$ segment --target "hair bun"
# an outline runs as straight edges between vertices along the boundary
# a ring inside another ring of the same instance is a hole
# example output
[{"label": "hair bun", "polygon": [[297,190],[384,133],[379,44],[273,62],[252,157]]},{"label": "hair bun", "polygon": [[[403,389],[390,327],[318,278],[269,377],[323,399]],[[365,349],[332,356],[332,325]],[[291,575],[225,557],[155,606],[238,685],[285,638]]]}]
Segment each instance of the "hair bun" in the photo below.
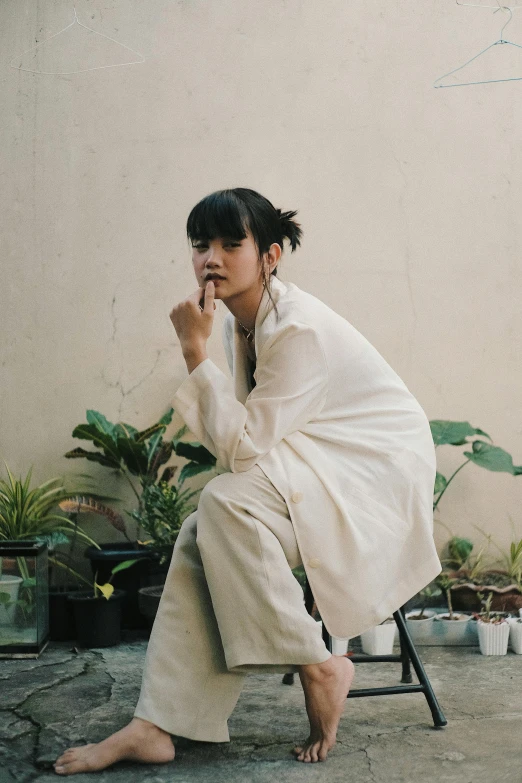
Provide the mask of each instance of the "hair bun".
[{"label": "hair bun", "polygon": [[298,211],[288,211],[284,212],[280,209],[276,207],[276,212],[280,222],[283,236],[288,238],[293,253],[299,244],[300,246],[300,239],[302,235],[300,224],[293,220]]}]

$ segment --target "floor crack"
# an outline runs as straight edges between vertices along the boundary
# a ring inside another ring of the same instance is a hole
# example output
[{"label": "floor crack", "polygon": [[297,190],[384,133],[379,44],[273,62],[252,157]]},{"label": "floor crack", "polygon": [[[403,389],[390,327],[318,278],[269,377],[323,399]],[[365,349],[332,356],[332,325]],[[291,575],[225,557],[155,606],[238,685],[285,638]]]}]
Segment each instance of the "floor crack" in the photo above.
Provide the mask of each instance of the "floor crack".
[{"label": "floor crack", "polygon": [[371,779],[375,781],[376,780],[374,772],[373,772],[371,760],[370,756],[368,752],[368,748],[371,746],[369,744],[366,748],[361,748],[365,755],[366,759],[368,763],[368,770],[371,776]]}]

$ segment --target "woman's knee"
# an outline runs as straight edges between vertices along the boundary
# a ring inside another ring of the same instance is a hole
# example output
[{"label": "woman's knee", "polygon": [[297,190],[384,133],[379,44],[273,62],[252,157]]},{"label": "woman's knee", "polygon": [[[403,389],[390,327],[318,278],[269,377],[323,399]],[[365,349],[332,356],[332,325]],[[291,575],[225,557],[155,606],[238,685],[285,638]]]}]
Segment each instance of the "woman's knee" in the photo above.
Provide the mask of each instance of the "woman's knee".
[{"label": "woman's knee", "polygon": [[190,544],[196,539],[197,531],[197,517],[198,513],[197,510],[188,515],[182,524],[176,540],[176,548],[181,548],[186,544]]},{"label": "woman's knee", "polygon": [[238,496],[238,482],[235,477],[239,475],[227,472],[214,477],[206,484],[200,494],[198,505],[198,510],[204,512],[208,509],[212,509],[217,505],[222,506],[228,502],[231,498]]}]

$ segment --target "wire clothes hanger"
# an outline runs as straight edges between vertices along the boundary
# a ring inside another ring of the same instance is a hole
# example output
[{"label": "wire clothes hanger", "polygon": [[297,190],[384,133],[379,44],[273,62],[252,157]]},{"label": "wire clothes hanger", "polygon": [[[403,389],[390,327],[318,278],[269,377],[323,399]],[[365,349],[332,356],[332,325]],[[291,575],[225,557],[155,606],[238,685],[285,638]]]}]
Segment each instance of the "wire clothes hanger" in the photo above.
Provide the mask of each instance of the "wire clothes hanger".
[{"label": "wire clothes hanger", "polygon": [[[434,82],[433,87],[438,88],[455,87],[480,84],[518,80],[522,80],[522,77],[512,77],[497,79],[492,79],[459,83],[447,84],[436,84],[443,79],[464,68],[494,46],[501,44],[511,45],[522,49],[521,45],[503,39],[502,35],[505,28],[511,21],[513,16],[511,8],[506,6],[500,6],[498,3],[497,6],[473,6],[476,7],[488,7],[497,9],[493,12],[495,13],[500,10],[507,10],[511,16],[503,26],[500,33],[500,39],[494,42],[462,65],[449,72],[440,77]],[[471,4],[460,3],[456,0],[458,5],[469,5]]]},{"label": "wire clothes hanger", "polygon": [[[18,70],[39,74],[56,75],[67,75],[81,73],[98,69],[118,67],[145,62],[145,58],[141,54],[130,47],[117,41],[109,36],[91,29],[79,21],[75,6],[74,8],[75,20],[69,25],[64,28],[60,31],[43,40],[34,47],[12,58],[10,62],[10,66]],[[114,64],[115,65],[96,66],[96,67],[67,72],[62,71],[56,72],[48,72],[39,70],[35,70],[13,65],[13,60],[20,59],[26,54],[36,49],[53,38],[63,33],[75,24],[79,25],[87,30],[107,39],[130,51],[141,59],[129,62]]]}]

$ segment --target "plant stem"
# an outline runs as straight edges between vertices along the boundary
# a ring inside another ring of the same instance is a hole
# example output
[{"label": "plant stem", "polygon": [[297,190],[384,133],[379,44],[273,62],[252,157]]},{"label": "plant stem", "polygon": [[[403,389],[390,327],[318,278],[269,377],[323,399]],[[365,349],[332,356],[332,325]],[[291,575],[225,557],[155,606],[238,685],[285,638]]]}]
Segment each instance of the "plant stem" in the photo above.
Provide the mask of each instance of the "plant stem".
[{"label": "plant stem", "polygon": [[450,620],[454,620],[453,613],[451,597],[451,587],[447,587],[449,588],[446,590],[446,594],[448,607]]},{"label": "plant stem", "polygon": [[441,498],[447,489],[449,485],[458,472],[467,464],[472,460],[468,459],[456,470],[448,480],[443,490],[442,490],[433,506],[433,510],[435,510]]},{"label": "plant stem", "polygon": [[133,484],[129,476],[126,471],[123,468],[121,471],[123,475],[130,485],[138,501],[140,500],[140,496]]}]

